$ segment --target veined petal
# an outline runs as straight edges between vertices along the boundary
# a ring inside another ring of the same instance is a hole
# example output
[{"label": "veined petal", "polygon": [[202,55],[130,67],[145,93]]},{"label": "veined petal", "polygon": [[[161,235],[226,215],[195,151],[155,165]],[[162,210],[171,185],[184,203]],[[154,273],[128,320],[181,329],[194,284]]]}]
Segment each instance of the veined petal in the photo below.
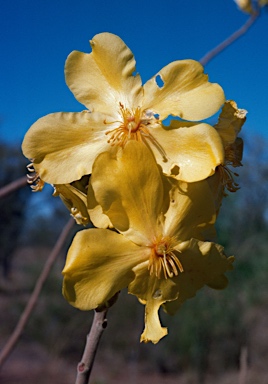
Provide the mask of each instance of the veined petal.
[{"label": "veined petal", "polygon": [[180,242],[188,240],[192,238],[196,238],[200,240],[214,240],[216,235],[214,224],[216,219],[215,204],[214,196],[206,179],[205,180],[193,183],[188,183],[176,181],[174,180],[170,198],[170,205],[165,217],[164,234],[171,237],[175,237]]},{"label": "veined petal", "polygon": [[102,208],[100,206],[96,201],[91,185],[89,181],[90,179],[89,175],[85,175],[79,180],[75,181],[71,184],[60,185],[54,184],[54,190],[53,196],[59,195],[64,204],[65,204],[78,224],[86,225],[91,221],[95,227],[100,228],[105,228],[109,227],[112,228],[109,218],[102,212]]},{"label": "veined petal", "polygon": [[133,270],[135,274],[135,278],[129,285],[128,290],[130,294],[136,295],[145,306],[145,328],[141,336],[141,341],[157,343],[161,338],[167,335],[167,328],[162,327],[159,318],[158,312],[161,305],[167,301],[176,299],[178,295],[176,286],[172,280],[173,279],[159,279],[153,275],[150,276],[148,269],[148,262],[144,262],[136,266]]},{"label": "veined petal", "polygon": [[176,283],[178,290],[178,299],[172,302],[168,302],[163,305],[166,311],[170,314],[174,314],[184,301],[195,296],[196,292],[205,285],[209,285],[214,288],[224,288],[227,284],[227,279],[224,275],[225,272],[233,269],[232,264],[235,258],[231,257],[226,257],[223,251],[223,247],[215,243],[199,241],[195,239],[191,239],[191,240],[178,245],[177,249],[180,253],[180,260],[183,266],[184,271],[172,279]]},{"label": "veined petal", "polygon": [[159,126],[155,125],[151,132],[156,141],[164,148],[167,157],[165,160],[155,146],[151,146],[157,161],[161,166],[165,174],[170,175],[179,180],[189,182],[193,182],[205,179],[214,173],[216,166],[224,162],[224,151],[221,139],[216,130],[210,125],[203,123],[199,124],[195,123],[190,123],[172,120],[169,127]]},{"label": "veined petal", "polygon": [[224,186],[219,169],[216,169],[216,172],[211,176],[207,179],[208,184],[214,197],[216,213],[218,216],[222,202],[222,200],[225,195],[224,190]]},{"label": "veined petal", "polygon": [[[194,121],[205,119],[216,113],[225,100],[224,94],[222,89],[218,84],[208,82],[208,76],[204,74],[204,70],[201,64],[193,60],[182,60],[173,62],[164,67],[160,72],[147,82],[144,86],[144,97],[143,108],[151,110],[160,115],[160,119],[163,119],[170,115],[178,116],[184,119]],[[157,85],[156,77],[160,77],[164,86]]]},{"label": "veined petal", "polygon": [[242,166],[242,163],[241,163],[243,156],[243,151],[244,143],[242,138],[238,137],[237,137],[234,142],[230,146],[226,148],[226,163],[233,166],[233,167],[237,167]]},{"label": "veined petal", "polygon": [[[154,237],[158,235],[158,216],[162,211],[164,202],[162,178],[160,172],[153,156],[149,149],[141,142],[130,140],[123,149],[120,149],[115,155],[109,151],[101,154],[95,161],[91,178],[91,182],[97,202],[101,205],[103,211],[110,219],[114,227],[134,242],[138,244],[149,245]],[[169,199],[168,193],[165,199]]]},{"label": "veined petal", "polygon": [[224,147],[233,143],[241,129],[246,120],[247,111],[243,109],[237,109],[237,105],[234,101],[230,100],[225,102],[221,112],[217,123],[214,127],[219,134],[223,142]]},{"label": "veined petal", "polygon": [[54,190],[53,196],[58,196],[58,194],[65,205],[69,210],[71,212],[71,216],[75,219],[77,224],[85,225],[89,223],[90,220],[89,215],[87,208],[87,199],[86,195],[72,185],[66,184],[68,185],[54,185],[55,192]]},{"label": "veined petal", "polygon": [[83,176],[91,173],[93,163],[97,155],[103,151],[107,150],[110,146],[107,142],[104,132],[108,127],[104,123],[105,115],[85,111],[78,113],[53,113],[41,118],[34,123],[26,134],[22,146],[23,153],[28,158],[33,160],[34,167],[44,181],[51,184],[67,184],[79,179]]},{"label": "veined petal", "polygon": [[63,294],[70,304],[82,310],[90,310],[102,305],[115,295],[119,291],[130,283],[134,279],[133,267],[148,258],[148,250],[136,245],[119,234],[109,230],[103,229],[88,229],[80,231],[76,234],[67,255],[66,264],[62,272],[64,276],[63,287]]},{"label": "veined petal", "polygon": [[113,226],[108,216],[104,214],[101,206],[96,201],[94,192],[92,188],[91,182],[90,181],[88,185],[87,198],[87,205],[90,218],[95,227],[100,228],[113,228]]},{"label": "veined petal", "polygon": [[155,300],[151,299],[153,300],[148,300],[145,305],[145,327],[140,339],[141,342],[145,342],[146,343],[151,342],[155,344],[159,342],[159,340],[168,334],[168,331],[166,327],[162,327],[160,321],[158,313],[160,307],[163,303],[163,301],[161,300]]},{"label": "veined petal", "polygon": [[76,99],[86,106],[89,110],[94,111],[104,112],[113,116],[119,108],[119,101],[127,108],[140,105],[141,98],[143,93],[140,75],[132,76],[135,69],[135,60],[131,51],[119,37],[110,33],[100,33],[93,38],[90,42],[92,49],[92,53],[87,54],[77,51],[72,52],[66,60],[65,71],[66,82]]}]

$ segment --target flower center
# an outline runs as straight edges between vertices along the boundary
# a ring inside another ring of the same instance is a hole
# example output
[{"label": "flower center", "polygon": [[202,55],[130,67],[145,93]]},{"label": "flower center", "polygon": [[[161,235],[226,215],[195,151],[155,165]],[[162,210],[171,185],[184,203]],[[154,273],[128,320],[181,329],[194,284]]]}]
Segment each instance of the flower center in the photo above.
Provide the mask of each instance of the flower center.
[{"label": "flower center", "polygon": [[167,158],[165,153],[161,145],[157,141],[151,133],[149,129],[152,125],[160,123],[158,118],[150,111],[142,111],[140,107],[135,108],[131,110],[127,108],[125,108],[123,104],[119,102],[119,111],[121,116],[121,120],[109,122],[104,121],[105,124],[113,124],[118,123],[117,127],[111,130],[106,131],[105,134],[109,136],[108,143],[110,143],[112,146],[117,145],[124,147],[128,140],[146,141],[147,140],[156,147],[163,157],[163,160]]},{"label": "flower center", "polygon": [[155,275],[159,279],[161,278],[162,270],[165,279],[174,277],[173,276],[177,276],[179,273],[184,271],[183,267],[180,261],[174,252],[174,245],[177,243],[175,238],[173,238],[166,236],[168,237],[161,237],[156,239],[151,246],[151,252],[148,269],[149,269],[150,275]]}]

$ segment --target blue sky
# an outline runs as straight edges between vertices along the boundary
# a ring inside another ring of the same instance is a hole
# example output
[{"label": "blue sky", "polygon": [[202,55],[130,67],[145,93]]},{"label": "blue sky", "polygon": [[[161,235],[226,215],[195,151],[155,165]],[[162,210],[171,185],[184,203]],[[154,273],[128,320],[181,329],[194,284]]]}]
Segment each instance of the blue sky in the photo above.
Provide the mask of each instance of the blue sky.
[{"label": "blue sky", "polygon": [[[40,117],[52,112],[65,111],[79,111],[85,108],[75,100],[65,83],[63,70],[65,59],[72,50],[90,52],[89,40],[97,33],[108,31],[119,35],[134,52],[137,63],[137,70],[141,75],[144,82],[171,61],[190,58],[197,60],[236,30],[247,20],[248,16],[238,10],[233,0],[135,0],[97,0],[75,0],[11,0],[0,3],[0,38],[2,55],[0,77],[0,139],[19,145],[30,125]],[[267,44],[268,30],[268,12],[264,9],[260,18],[249,32],[207,65],[205,71],[212,82],[217,82],[223,87],[227,99],[234,99],[240,108],[248,109],[248,119],[244,129],[247,133],[262,135],[268,138],[267,108],[268,96],[268,76],[267,72],[268,52]]]}]

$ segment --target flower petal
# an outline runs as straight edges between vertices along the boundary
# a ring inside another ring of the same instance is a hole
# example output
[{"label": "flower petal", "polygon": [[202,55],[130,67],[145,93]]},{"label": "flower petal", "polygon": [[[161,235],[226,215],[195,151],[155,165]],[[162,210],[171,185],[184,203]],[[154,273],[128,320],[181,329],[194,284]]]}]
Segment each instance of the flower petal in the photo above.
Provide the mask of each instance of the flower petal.
[{"label": "flower petal", "polygon": [[119,101],[127,108],[140,105],[140,101],[143,93],[140,75],[132,76],[135,69],[135,60],[131,51],[119,37],[110,33],[102,33],[95,36],[90,42],[92,49],[92,53],[87,54],[77,51],[72,52],[66,60],[65,71],[66,82],[78,101],[85,105],[89,110],[102,112],[114,116],[114,114],[119,107]]},{"label": "flower petal", "polygon": [[247,13],[254,14],[254,9],[252,7],[251,0],[234,0],[237,4],[239,8],[243,11]]},{"label": "flower petal", "polygon": [[209,242],[202,242],[192,238],[191,240],[181,244],[176,248],[180,253],[179,258],[183,266],[184,271],[177,276],[173,280],[178,289],[178,299],[170,303],[166,303],[163,305],[166,311],[170,314],[174,314],[184,301],[195,296],[196,292],[205,285],[209,285],[215,288],[224,288],[227,282],[224,273],[229,270],[232,270],[233,257],[226,257],[223,251],[223,247],[217,244]]},{"label": "flower petal", "polygon": [[63,294],[70,304],[82,310],[90,310],[102,305],[133,280],[134,276],[132,268],[149,257],[145,249],[136,245],[125,238],[121,235],[112,231],[104,229],[87,229],[77,233],[68,252],[66,264],[62,272],[64,276],[63,287]]},{"label": "flower petal", "polygon": [[166,154],[166,159],[163,159],[162,155],[155,146],[150,146],[157,160],[161,166],[165,174],[174,176],[176,179],[188,182],[193,182],[202,180],[213,174],[217,165],[223,163],[224,159],[224,151],[221,138],[213,127],[204,123],[198,124],[172,120],[169,127],[155,125],[150,132],[156,140],[163,148]]},{"label": "flower petal", "polygon": [[[103,211],[110,219],[114,227],[137,244],[149,245],[154,237],[157,236],[157,229],[158,217],[163,208],[163,185],[161,175],[159,169],[151,152],[142,142],[132,140],[127,143],[125,147],[117,152],[116,156],[110,152],[102,153],[95,161],[91,178],[91,182],[97,202],[102,206]],[[165,199],[169,199],[168,193]]]},{"label": "flower petal", "polygon": [[226,101],[223,107],[221,112],[217,123],[214,127],[219,134],[223,142],[224,147],[233,143],[241,129],[246,120],[246,115],[247,111],[242,109],[237,109],[237,105],[234,101],[230,100],[231,101]]},{"label": "flower petal", "polygon": [[89,215],[87,208],[87,199],[86,195],[81,191],[73,186],[68,184],[64,185],[54,185],[54,191],[53,196],[58,196],[58,194],[65,205],[69,210],[76,221],[77,224],[84,225],[88,224],[90,220]]},{"label": "flower petal", "polygon": [[178,295],[176,286],[171,279],[159,279],[153,275],[149,276],[148,265],[147,261],[136,266],[133,270],[135,274],[135,278],[129,285],[128,289],[129,293],[137,296],[141,302],[145,303],[145,328],[141,336],[141,341],[157,343],[161,338],[167,335],[167,328],[162,328],[159,318],[158,312],[161,305],[167,301],[176,299]]},{"label": "flower petal", "polygon": [[[147,82],[144,86],[144,97],[143,107],[159,114],[161,119],[165,118],[169,115],[178,116],[184,119],[194,121],[205,119],[216,113],[224,102],[225,98],[222,88],[218,84],[208,82],[208,76],[204,74],[202,65],[196,61],[192,60],[182,60],[173,62],[164,67],[160,72]],[[163,86],[157,85],[157,78],[162,78]]]},{"label": "flower petal", "polygon": [[85,111],[80,113],[58,113],[50,114],[38,120],[34,123],[26,134],[22,146],[23,153],[26,157],[33,160],[34,167],[44,181],[51,184],[67,184],[79,179],[83,176],[91,173],[93,162],[98,154],[110,148],[104,133],[108,126],[104,124],[105,115],[97,113],[90,113]]},{"label": "flower petal", "polygon": [[113,226],[108,216],[104,214],[101,206],[96,201],[94,192],[92,188],[91,182],[90,181],[88,185],[87,198],[87,205],[90,218],[94,226],[98,228],[113,228]]},{"label": "flower petal", "polygon": [[212,193],[214,197],[216,213],[217,216],[219,213],[222,202],[223,197],[225,196],[224,191],[224,184],[221,176],[222,174],[218,168],[217,168],[214,174],[207,179],[207,181],[210,187]]},{"label": "flower petal", "polygon": [[140,339],[141,342],[145,342],[146,343],[151,341],[151,342],[155,344],[159,342],[159,340],[168,334],[167,328],[166,327],[162,327],[160,321],[158,314],[159,309],[162,303],[162,302],[150,300],[146,303],[145,308],[145,327]]},{"label": "flower petal", "polygon": [[171,192],[170,203],[169,209],[165,215],[165,221],[164,230],[165,234],[171,237],[176,237],[181,242],[194,238],[201,240],[214,240],[216,235],[214,225],[216,218],[214,195],[211,190],[209,183],[205,180],[193,183],[187,183],[176,181],[174,180]]}]

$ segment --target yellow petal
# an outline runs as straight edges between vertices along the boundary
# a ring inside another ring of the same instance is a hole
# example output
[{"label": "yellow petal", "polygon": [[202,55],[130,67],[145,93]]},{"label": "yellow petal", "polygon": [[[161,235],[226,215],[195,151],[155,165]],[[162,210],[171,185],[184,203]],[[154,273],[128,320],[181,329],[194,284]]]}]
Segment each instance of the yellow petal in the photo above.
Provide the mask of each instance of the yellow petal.
[{"label": "yellow petal", "polygon": [[[119,150],[116,155],[110,152],[103,153],[97,159],[94,164],[91,178],[91,182],[97,202],[102,206],[103,211],[110,219],[114,227],[134,242],[138,244],[148,245],[157,234],[157,223],[158,217],[163,208],[163,189],[162,178],[160,172],[153,156],[149,149],[143,143],[132,140],[125,145],[124,149]],[[168,194],[165,198],[169,199]]]},{"label": "yellow petal", "polygon": [[244,143],[242,138],[239,137],[235,139],[234,143],[233,143],[228,147],[227,148],[225,152],[226,152],[226,160],[227,164],[234,166],[232,167],[237,167],[242,166],[242,163],[241,162],[243,157],[243,153]]},{"label": "yellow petal", "polygon": [[151,131],[152,135],[163,148],[166,154],[166,159],[164,159],[159,151],[153,145],[151,147],[158,163],[160,164],[165,174],[170,175],[181,181],[192,182],[202,180],[213,174],[217,165],[223,163],[224,159],[224,151],[221,139],[215,129],[209,125],[204,123],[198,124],[182,122],[173,120],[169,127],[159,127],[155,126]]},{"label": "yellow petal", "polygon": [[222,200],[225,195],[224,190],[224,186],[223,181],[221,175],[221,171],[220,173],[219,169],[216,169],[216,172],[211,176],[207,179],[207,181],[210,187],[212,193],[214,197],[215,206],[216,214],[217,216],[219,213],[219,212],[222,202]]},{"label": "yellow petal", "polygon": [[26,134],[22,146],[23,153],[26,157],[33,160],[34,167],[44,181],[51,184],[67,184],[79,179],[83,176],[91,173],[93,162],[98,154],[110,147],[103,131],[107,130],[107,125],[103,122],[106,116],[96,113],[90,113],[85,111],[80,113],[58,113],[50,114],[38,120],[34,123]]},{"label": "yellow petal", "polygon": [[251,0],[234,0],[238,6],[241,10],[247,13],[254,13],[254,11],[252,7]]},{"label": "yellow petal", "polygon": [[218,120],[217,124],[214,126],[221,138],[223,142],[224,147],[233,143],[241,129],[246,120],[246,115],[247,111],[242,109],[237,109],[237,105],[234,101],[230,100],[231,101],[226,101],[223,107]]},{"label": "yellow petal", "polygon": [[90,229],[81,231],[76,234],[69,250],[65,266],[62,272],[64,276],[63,287],[63,294],[70,304],[82,310],[90,310],[104,304],[118,292],[129,284],[134,277],[132,270],[134,266],[148,258],[148,252],[142,248],[129,241],[121,235],[112,231],[104,229]]},{"label": "yellow petal", "polygon": [[205,285],[211,285],[211,287],[220,288],[224,288],[227,282],[224,273],[229,270],[232,270],[233,257],[226,257],[223,251],[223,247],[217,244],[209,242],[203,242],[192,239],[189,241],[181,244],[176,248],[180,251],[179,258],[183,266],[184,271],[172,280],[176,283],[178,290],[178,299],[170,303],[165,303],[164,307],[167,312],[171,314],[174,314],[184,301],[195,296],[196,292]]},{"label": "yellow petal", "polygon": [[65,72],[66,82],[78,101],[85,105],[89,110],[102,112],[113,116],[119,108],[119,101],[127,108],[140,105],[142,94],[141,80],[139,75],[132,76],[135,69],[135,60],[132,53],[122,40],[117,36],[110,33],[102,33],[95,36],[90,42],[92,49],[92,53],[87,54],[77,51],[72,52],[67,59],[65,67]]},{"label": "yellow petal", "polygon": [[[224,102],[225,98],[222,88],[218,84],[208,82],[208,76],[203,73],[203,68],[201,64],[193,60],[182,60],[173,62],[164,67],[161,71],[144,85],[144,92],[145,98],[142,106],[159,114],[161,119],[165,118],[169,115],[175,115],[187,120],[195,121],[207,118],[216,113]],[[162,86],[157,84],[157,78],[163,82]]]},{"label": "yellow petal", "polygon": [[172,237],[174,236],[181,242],[194,238],[201,240],[214,240],[216,235],[214,225],[216,217],[214,196],[206,179],[195,183],[173,182],[173,186],[170,197],[170,205],[165,217],[164,234]]},{"label": "yellow petal", "polygon": [[53,194],[55,196],[59,195],[61,199],[66,206],[70,211],[75,220],[76,220],[77,224],[84,225],[88,224],[90,220],[86,205],[87,201],[86,195],[71,185],[67,184],[68,185],[54,185],[55,190]]},{"label": "yellow petal", "polygon": [[157,343],[159,340],[167,334],[167,328],[162,327],[159,318],[158,312],[161,305],[169,300],[175,300],[177,297],[177,287],[171,279],[159,279],[153,275],[149,276],[148,265],[147,261],[136,266],[133,270],[135,274],[135,278],[129,285],[128,289],[130,294],[136,295],[141,302],[145,304],[145,328],[141,336],[141,341]]},{"label": "yellow petal", "polygon": [[158,314],[159,309],[163,301],[152,300],[148,300],[145,305],[145,327],[143,332],[140,338],[140,341],[146,343],[151,342],[155,344],[159,342],[159,340],[168,334],[167,328],[166,327],[162,327],[160,321]]},{"label": "yellow petal", "polygon": [[112,228],[113,226],[108,216],[104,214],[101,206],[96,201],[94,192],[92,188],[91,182],[90,181],[88,185],[87,198],[87,205],[90,218],[94,226],[98,228]]},{"label": "yellow petal", "polygon": [[90,182],[89,183],[90,177],[88,176],[83,176],[81,180],[75,181],[71,184],[61,185],[54,185],[55,191],[53,194],[53,197],[59,195],[63,202],[67,207],[78,224],[86,225],[91,220],[95,227],[102,228],[112,228],[109,218],[102,212],[102,208],[100,206],[96,201]]}]

